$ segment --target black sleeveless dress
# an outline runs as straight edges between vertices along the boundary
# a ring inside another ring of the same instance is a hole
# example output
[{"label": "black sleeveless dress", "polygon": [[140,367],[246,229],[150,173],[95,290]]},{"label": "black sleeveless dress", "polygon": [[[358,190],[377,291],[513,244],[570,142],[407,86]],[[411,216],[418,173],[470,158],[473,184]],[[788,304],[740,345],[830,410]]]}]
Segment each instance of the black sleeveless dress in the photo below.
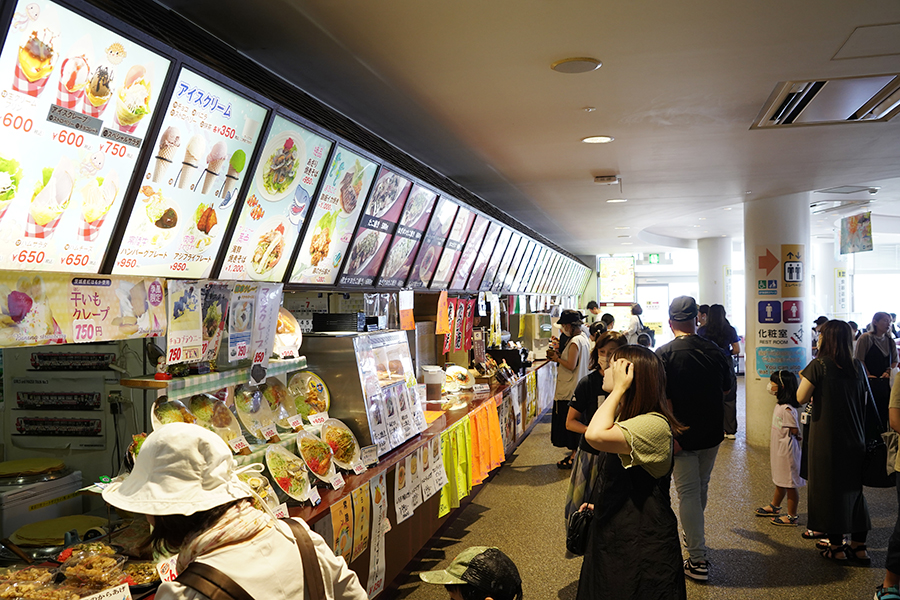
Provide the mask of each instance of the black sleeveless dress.
[{"label": "black sleeveless dress", "polygon": [[669,492],[671,471],[657,480],[639,465],[626,470],[617,454],[601,453],[600,477],[594,497],[595,514],[591,527],[579,581],[577,600],[621,599],[658,600],[686,600],[686,591],[681,550],[678,539],[677,520],[671,508]]}]

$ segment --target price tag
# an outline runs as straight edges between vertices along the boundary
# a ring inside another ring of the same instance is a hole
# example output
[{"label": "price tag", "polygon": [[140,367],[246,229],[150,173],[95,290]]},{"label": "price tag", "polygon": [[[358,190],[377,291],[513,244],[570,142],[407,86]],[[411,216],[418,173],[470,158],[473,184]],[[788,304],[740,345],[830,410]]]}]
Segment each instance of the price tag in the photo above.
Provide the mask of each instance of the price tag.
[{"label": "price tag", "polygon": [[373,465],[378,463],[377,445],[369,445],[360,449],[360,458],[361,462],[365,465]]},{"label": "price tag", "polygon": [[263,436],[266,440],[270,440],[272,438],[277,436],[277,430],[274,424],[269,424],[262,429],[261,432]]},{"label": "price tag", "polygon": [[354,473],[358,475],[366,471],[367,471],[367,468],[364,464],[360,463],[356,463],[353,465],[353,469]]},{"label": "price tag", "polygon": [[250,447],[243,435],[228,441],[229,446],[232,448],[233,452],[238,453],[242,450]]},{"label": "price tag", "polygon": [[284,359],[292,359],[297,358],[297,353],[292,349],[284,349],[281,353],[281,358]]},{"label": "price tag", "polygon": [[303,421],[301,415],[296,415],[288,417],[288,422],[291,428],[295,428],[294,429],[303,427]]},{"label": "price tag", "polygon": [[335,490],[341,489],[345,484],[343,477],[340,473],[337,473],[331,478],[330,483]]},{"label": "price tag", "polygon": [[310,414],[309,419],[312,426],[321,427],[324,423],[329,417],[327,412],[319,412],[321,413]]},{"label": "price tag", "polygon": [[289,517],[289,513],[288,508],[286,503],[282,503],[275,508],[273,512],[276,518],[281,519]]},{"label": "price tag", "polygon": [[176,570],[176,565],[178,556],[176,555],[168,559],[157,563],[156,568],[162,582],[175,580],[178,574]]},{"label": "price tag", "polygon": [[237,356],[238,360],[247,358],[247,352],[248,344],[245,342],[240,342],[236,345],[237,351]]},{"label": "price tag", "polygon": [[490,384],[475,384],[474,389],[474,394],[490,394]]},{"label": "price tag", "polygon": [[94,323],[92,319],[77,319],[72,321],[73,331],[74,335],[72,340],[76,343],[86,343],[93,342],[100,338],[102,332],[102,328]]},{"label": "price tag", "polygon": [[308,494],[307,498],[311,503],[314,507],[315,506],[320,503],[321,499],[320,495],[316,487],[311,487]]}]

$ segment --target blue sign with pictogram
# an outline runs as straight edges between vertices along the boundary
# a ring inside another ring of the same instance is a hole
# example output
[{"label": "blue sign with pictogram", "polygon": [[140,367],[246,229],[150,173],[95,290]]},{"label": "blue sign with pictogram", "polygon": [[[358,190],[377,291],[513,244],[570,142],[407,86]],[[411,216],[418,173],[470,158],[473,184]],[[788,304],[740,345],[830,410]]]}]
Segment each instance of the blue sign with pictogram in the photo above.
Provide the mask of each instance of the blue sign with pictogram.
[{"label": "blue sign with pictogram", "polygon": [[781,303],[775,300],[758,301],[758,323],[781,323]]}]

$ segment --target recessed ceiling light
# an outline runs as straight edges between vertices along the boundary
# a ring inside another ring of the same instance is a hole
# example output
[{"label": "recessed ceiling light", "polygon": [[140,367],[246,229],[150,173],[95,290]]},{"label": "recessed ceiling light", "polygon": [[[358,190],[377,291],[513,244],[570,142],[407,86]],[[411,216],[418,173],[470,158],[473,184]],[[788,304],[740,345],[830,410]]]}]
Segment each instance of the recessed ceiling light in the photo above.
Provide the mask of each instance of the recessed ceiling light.
[{"label": "recessed ceiling light", "polygon": [[609,199],[605,202],[610,203],[624,203],[628,201],[627,199]]},{"label": "recessed ceiling light", "polygon": [[617,237],[622,238],[629,238],[632,236],[628,235],[620,235]]},{"label": "recessed ceiling light", "polygon": [[748,190],[749,191],[744,192],[749,195],[750,194],[752,194],[752,191]]},{"label": "recessed ceiling light", "polygon": [[618,226],[620,227],[615,227],[616,230],[629,230],[630,228],[631,227],[623,226]]},{"label": "recessed ceiling light", "polygon": [[704,217],[700,217],[699,220],[706,220],[706,218]]},{"label": "recessed ceiling light", "polygon": [[708,230],[704,230],[703,233],[708,233]]},{"label": "recessed ceiling light", "polygon": [[727,237],[727,235],[725,234],[723,234],[719,237]]},{"label": "recessed ceiling light", "polygon": [[723,210],[728,211],[732,210],[732,207],[724,207]]},{"label": "recessed ceiling light", "polygon": [[622,242],[621,245],[631,245],[634,243],[630,242]]},{"label": "recessed ceiling light", "polygon": [[582,139],[582,142],[592,144],[603,144],[612,142],[615,138],[611,136],[601,135],[595,136],[589,136]]},{"label": "recessed ceiling light", "polygon": [[697,224],[693,225],[693,227],[698,228],[701,226],[699,225],[695,225]]},{"label": "recessed ceiling light", "polygon": [[601,67],[602,63],[596,59],[588,57],[574,57],[562,59],[551,64],[551,69],[558,72],[569,74],[574,74],[590,72]]}]

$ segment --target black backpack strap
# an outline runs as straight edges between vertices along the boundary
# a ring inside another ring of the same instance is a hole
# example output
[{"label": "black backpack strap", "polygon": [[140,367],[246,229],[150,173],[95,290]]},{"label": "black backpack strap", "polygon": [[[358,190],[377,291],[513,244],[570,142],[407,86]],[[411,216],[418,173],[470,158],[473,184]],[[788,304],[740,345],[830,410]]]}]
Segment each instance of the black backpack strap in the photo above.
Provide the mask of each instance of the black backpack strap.
[{"label": "black backpack strap", "polygon": [[215,568],[206,564],[198,562],[192,562],[174,581],[193,589],[202,594],[211,600],[254,600],[242,587],[232,580],[229,576]]},{"label": "black backpack strap", "polygon": [[299,523],[292,519],[283,519],[289,525],[295,537],[300,554],[303,568],[304,580],[310,600],[326,600],[324,580],[312,540],[308,532]]}]

